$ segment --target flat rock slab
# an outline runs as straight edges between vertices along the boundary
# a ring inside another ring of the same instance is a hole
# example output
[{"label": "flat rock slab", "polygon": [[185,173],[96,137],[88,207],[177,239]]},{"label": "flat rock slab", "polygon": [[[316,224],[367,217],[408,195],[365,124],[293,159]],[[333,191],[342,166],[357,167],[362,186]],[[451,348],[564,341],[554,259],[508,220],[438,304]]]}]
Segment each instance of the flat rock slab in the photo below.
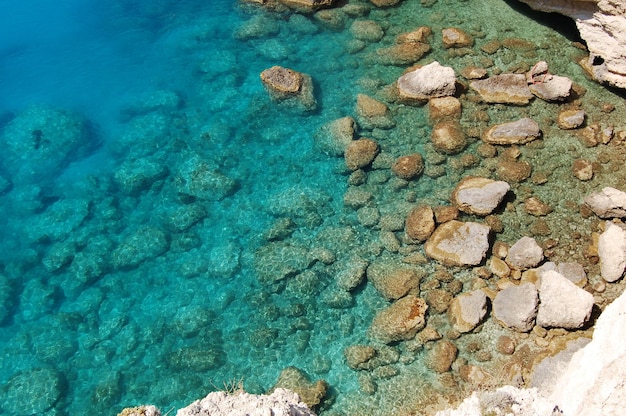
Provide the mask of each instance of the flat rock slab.
[{"label": "flat rock slab", "polygon": [[490,103],[500,103],[507,104],[524,105],[528,104],[533,97],[527,83],[526,76],[522,74],[503,74],[490,77],[488,79],[472,81],[469,87],[476,91],[485,102]]},{"label": "flat rock slab", "polygon": [[497,294],[493,301],[493,317],[504,327],[520,332],[526,332],[531,330],[534,324],[538,308],[538,293],[536,287],[531,283],[522,283],[522,284],[505,288]]},{"label": "flat rock slab", "polygon": [[618,280],[623,276],[626,266],[626,231],[617,225],[607,221],[605,230],[600,236],[598,242],[598,254],[600,261],[601,277],[608,282],[614,282]]},{"label": "flat rock slab", "polygon": [[533,120],[529,118],[523,118],[519,120],[495,125],[491,127],[483,134],[482,139],[486,143],[498,145],[509,145],[526,144],[541,137],[541,131],[539,125]]},{"label": "flat rock slab", "polygon": [[580,328],[586,323],[591,314],[594,302],[593,295],[577,286],[568,279],[555,271],[546,271],[541,274],[541,279],[539,287],[539,297],[540,301],[536,320],[536,324],[545,327],[556,327],[570,329]]},{"label": "flat rock slab", "polygon": [[565,101],[570,96],[572,87],[572,81],[567,77],[552,75],[546,76],[544,81],[531,84],[529,88],[532,94],[546,101],[552,102],[561,101]]},{"label": "flat rock slab", "polygon": [[457,185],[452,194],[451,199],[452,203],[461,211],[471,214],[484,216],[492,213],[502,201],[507,192],[510,190],[510,186],[507,182],[494,180],[481,177],[466,177]]},{"label": "flat rock slab", "polygon": [[480,264],[483,260],[489,247],[489,240],[490,228],[483,224],[472,222],[463,222],[452,220],[441,225],[437,228],[425,244],[425,251],[428,256],[439,261],[444,265],[471,266]]},{"label": "flat rock slab", "polygon": [[441,97],[454,95],[456,91],[456,77],[454,71],[451,67],[444,67],[436,61],[403,75],[399,78],[397,83],[399,93],[401,98],[419,100],[427,100],[434,97]]},{"label": "flat rock slab", "polygon": [[626,217],[626,192],[610,187],[605,187],[599,192],[591,194],[584,199],[584,203],[600,218],[621,218]]}]

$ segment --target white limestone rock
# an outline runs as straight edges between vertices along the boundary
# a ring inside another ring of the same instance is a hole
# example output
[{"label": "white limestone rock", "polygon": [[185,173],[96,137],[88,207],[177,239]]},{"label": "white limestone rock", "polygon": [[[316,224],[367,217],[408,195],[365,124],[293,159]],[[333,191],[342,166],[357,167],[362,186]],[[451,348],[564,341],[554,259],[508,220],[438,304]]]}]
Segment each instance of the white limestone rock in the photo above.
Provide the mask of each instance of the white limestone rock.
[{"label": "white limestone rock", "polygon": [[557,272],[553,271],[546,271],[541,274],[541,278],[539,286],[539,298],[540,302],[536,319],[536,324],[545,327],[556,327],[570,329],[580,328],[587,322],[591,314],[594,302],[593,295],[577,286],[568,279]]},{"label": "white limestone rock", "polygon": [[538,309],[538,293],[536,287],[531,283],[526,282],[519,285],[510,286],[497,293],[493,301],[493,315],[497,322],[503,326],[519,332],[527,332],[531,330],[534,325]]},{"label": "white limestone rock", "polygon": [[519,270],[524,270],[532,268],[536,266],[544,259],[543,250],[533,238],[525,236],[516,242],[509,250],[505,261],[511,268]]},{"label": "white limestone rock", "polygon": [[458,331],[462,333],[470,332],[480,323],[487,313],[487,295],[481,290],[475,290],[468,293],[464,293],[454,298],[451,303],[448,309],[448,316],[454,328]]},{"label": "white limestone rock", "polygon": [[611,218],[621,218],[626,217],[626,193],[615,188],[609,187],[605,187],[599,192],[593,193],[589,195],[584,199],[584,203],[599,217],[604,219]]},{"label": "white limestone rock", "polygon": [[496,181],[491,179],[479,177],[466,177],[457,185],[452,194],[451,199],[453,204],[461,211],[472,214],[484,216],[492,213],[499,205],[502,201],[504,197],[510,189],[510,185],[506,182],[502,181]]},{"label": "white limestone rock", "polygon": [[489,240],[490,228],[483,224],[472,222],[463,222],[452,220],[440,225],[433,233],[426,242],[424,247],[427,256],[437,260],[445,265],[468,266],[472,266],[480,264],[483,260],[490,245]]},{"label": "white limestone rock", "polygon": [[572,88],[572,80],[566,77],[548,74],[541,82],[535,82],[529,86],[530,91],[536,96],[546,101],[552,102],[559,101],[565,101],[570,96]]},{"label": "white limestone rock", "polygon": [[605,231],[600,235],[598,243],[598,254],[600,261],[601,275],[604,280],[608,282],[614,282],[618,280],[623,276],[626,265],[626,231],[617,225],[607,221]]},{"label": "white limestone rock", "polygon": [[426,100],[436,97],[453,96],[456,92],[456,77],[453,68],[449,67],[444,67],[436,61],[401,76],[397,81],[398,91],[401,98],[417,100]]},{"label": "white limestone rock", "polygon": [[236,394],[228,394],[222,391],[211,393],[204,398],[196,401],[188,406],[177,411],[176,416],[264,416],[268,415],[277,416],[315,416],[315,414],[302,402],[297,394],[289,390],[278,388],[270,395],[255,395],[244,392]]},{"label": "white limestone rock", "polygon": [[502,145],[509,145],[526,144],[541,137],[541,131],[537,122],[529,118],[523,118],[515,121],[495,125],[489,128],[481,137],[483,141],[489,144]]}]

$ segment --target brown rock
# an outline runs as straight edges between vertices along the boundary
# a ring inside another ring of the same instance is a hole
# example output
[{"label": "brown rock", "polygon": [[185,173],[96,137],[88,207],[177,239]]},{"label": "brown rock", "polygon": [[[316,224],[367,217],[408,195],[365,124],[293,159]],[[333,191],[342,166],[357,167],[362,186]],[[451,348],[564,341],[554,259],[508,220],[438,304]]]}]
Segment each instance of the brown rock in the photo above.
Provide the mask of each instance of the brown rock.
[{"label": "brown rock", "polygon": [[445,265],[455,265],[459,266],[476,265],[480,264],[483,260],[489,247],[489,238],[490,228],[482,224],[471,222],[461,222],[454,220],[440,225],[427,241],[424,247],[426,254],[430,257],[439,261]]},{"label": "brown rock", "polygon": [[580,141],[584,146],[589,147],[594,147],[598,145],[601,141],[600,137],[600,127],[598,124],[594,123],[583,128],[576,132]]},{"label": "brown rock", "polygon": [[400,267],[383,263],[374,263],[367,270],[367,279],[372,282],[377,291],[388,301],[399,299],[411,292],[418,290],[422,276],[415,269],[407,267]]},{"label": "brown rock", "polygon": [[303,78],[302,74],[287,68],[284,68],[279,66],[275,66],[261,72],[260,76],[262,81],[265,85],[279,93],[294,94],[298,93],[302,86]]},{"label": "brown rock", "polygon": [[405,231],[406,235],[409,240],[422,242],[428,239],[435,229],[434,212],[429,206],[419,206],[412,209],[408,215],[405,224]]},{"label": "brown rock", "polygon": [[298,394],[303,402],[310,408],[314,408],[320,404],[325,397],[328,387],[328,383],[322,379],[312,383],[304,372],[295,367],[286,367],[280,374],[276,384],[271,390],[272,391],[278,388],[284,388],[292,391]]},{"label": "brown rock", "polygon": [[493,377],[489,373],[478,366],[472,365],[464,365],[459,368],[459,375],[463,381],[477,387],[479,386],[492,385],[493,383]]},{"label": "brown rock", "polygon": [[379,24],[372,20],[355,20],[350,29],[351,32],[356,39],[362,40],[368,42],[378,42],[384,36],[384,32],[382,28]]},{"label": "brown rock", "polygon": [[525,75],[521,74],[501,74],[482,80],[475,80],[470,83],[470,88],[474,89],[481,97],[485,102],[492,103],[498,103],[522,105],[528,104],[533,97],[533,95],[528,87]]},{"label": "brown rock", "polygon": [[487,76],[487,72],[484,68],[472,66],[467,66],[469,67],[464,67],[460,72],[461,75],[465,78],[469,80],[472,80],[483,79]]},{"label": "brown rock", "polygon": [[366,167],[371,164],[379,152],[379,146],[373,139],[363,138],[358,140],[350,142],[346,147],[345,154],[344,154],[346,166],[352,171]]},{"label": "brown rock", "polygon": [[433,348],[429,351],[425,361],[426,366],[436,372],[441,373],[448,372],[451,368],[453,363],[456,359],[458,351],[457,347],[451,342],[445,339],[436,342]]},{"label": "brown rock", "polygon": [[582,159],[578,159],[573,162],[572,169],[573,175],[578,179],[582,181],[588,181],[592,179],[594,174],[593,169],[593,163],[589,161]]},{"label": "brown rock", "polygon": [[369,335],[373,338],[385,343],[412,339],[425,325],[425,316],[428,306],[424,300],[412,295],[407,295],[376,314],[369,329]]},{"label": "brown rock", "polygon": [[400,178],[407,180],[414,179],[421,175],[424,169],[424,162],[422,156],[417,153],[413,154],[399,157],[394,163],[391,168],[394,174]]},{"label": "brown rock", "polygon": [[497,339],[496,344],[496,350],[502,354],[509,355],[513,354],[515,351],[516,345],[515,341],[510,336],[502,335]]},{"label": "brown rock", "polygon": [[442,30],[442,36],[443,44],[445,48],[451,48],[470,47],[473,45],[474,41],[472,37],[460,28],[453,28],[446,28]]},{"label": "brown rock", "polygon": [[360,123],[363,128],[368,129],[378,128],[385,129],[393,127],[395,124],[390,114],[387,105],[375,99],[364,94],[358,94],[357,97],[356,113]]},{"label": "brown rock", "polygon": [[441,313],[445,312],[448,308],[453,298],[451,293],[445,290],[441,289],[433,289],[428,291],[425,298],[427,303],[432,310],[436,313]]},{"label": "brown rock", "polygon": [[529,197],[524,202],[524,208],[527,213],[534,216],[544,216],[552,212],[554,210],[547,204],[546,204],[537,197]]},{"label": "brown rock", "polygon": [[325,153],[332,156],[341,156],[343,155],[348,144],[352,142],[355,134],[356,122],[352,117],[347,116],[328,122],[322,126],[315,136],[315,141],[318,147]]},{"label": "brown rock", "polygon": [[439,97],[431,98],[428,103],[429,109],[429,116],[432,121],[438,121],[449,118],[454,119],[460,118],[461,114],[461,102],[455,97],[450,96],[446,97]]},{"label": "brown rock", "polygon": [[498,145],[504,145],[525,144],[541,137],[541,131],[538,124],[534,120],[527,118],[523,118],[518,120],[492,126],[483,134],[482,139],[486,143]]},{"label": "brown rock", "polygon": [[459,215],[459,211],[457,207],[453,206],[438,206],[434,208],[435,220],[437,224],[445,223],[446,222],[457,219]]},{"label": "brown rock", "polygon": [[456,154],[462,151],[466,147],[467,143],[466,137],[460,124],[455,121],[444,121],[436,124],[433,128],[431,135],[431,141],[435,150],[442,153],[449,154]]},{"label": "brown rock", "polygon": [[496,174],[501,179],[508,182],[519,183],[529,178],[532,172],[532,167],[527,161],[520,161],[508,158],[501,157],[496,168]]},{"label": "brown rock", "polygon": [[376,50],[376,58],[381,64],[394,65],[410,65],[420,60],[426,53],[430,51],[430,47],[427,43],[413,42],[407,42],[398,44],[384,48],[380,48]]},{"label": "brown rock", "polygon": [[399,3],[401,0],[370,0],[374,5],[380,8],[390,7],[395,5]]},{"label": "brown rock", "polygon": [[425,26],[422,26],[410,32],[403,33],[399,35],[396,39],[396,43],[400,44],[403,43],[426,43],[428,39],[432,32],[430,28]]},{"label": "brown rock", "polygon": [[[279,0],[280,2],[289,7],[304,11],[317,10],[321,8],[331,7],[335,4],[335,0]],[[261,0],[262,4],[266,0]]]},{"label": "brown rock", "polygon": [[347,363],[350,368],[355,370],[368,369],[370,368],[369,361],[376,356],[376,351],[373,347],[364,345],[352,345],[344,348],[344,354]]}]

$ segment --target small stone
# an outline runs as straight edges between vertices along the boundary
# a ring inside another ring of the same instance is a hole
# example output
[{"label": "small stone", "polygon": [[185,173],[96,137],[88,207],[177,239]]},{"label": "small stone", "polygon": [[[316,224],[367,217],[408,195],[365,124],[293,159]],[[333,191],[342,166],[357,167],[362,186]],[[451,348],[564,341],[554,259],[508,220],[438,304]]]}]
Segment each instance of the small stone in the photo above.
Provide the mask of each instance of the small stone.
[{"label": "small stone", "polygon": [[456,186],[452,193],[451,202],[461,211],[471,214],[485,216],[491,213],[496,209],[510,189],[510,185],[502,181],[495,181],[487,178],[477,177],[466,177]]},{"label": "small stone", "polygon": [[505,157],[501,157],[496,167],[496,173],[499,178],[507,182],[514,183],[519,183],[524,181],[530,177],[532,173],[532,167],[528,162],[515,160]]},{"label": "small stone", "polygon": [[[420,60],[426,53],[430,51],[430,47],[428,44],[419,42],[408,42],[406,43],[401,43],[384,48],[377,49],[375,60],[384,65],[411,65]],[[421,98],[415,97],[409,97],[401,94],[401,97],[410,102],[416,100],[417,102],[426,101],[428,97]]]},{"label": "small stone", "polygon": [[483,68],[473,66],[470,66],[463,68],[460,73],[463,77],[469,80],[473,80],[482,79],[486,77],[487,75],[487,71]]},{"label": "small stone", "polygon": [[568,130],[571,129],[575,129],[579,127],[584,123],[585,119],[585,111],[581,109],[567,109],[559,112],[558,116],[557,121],[558,126],[562,129]]},{"label": "small stone", "polygon": [[453,28],[446,28],[442,30],[442,36],[443,44],[445,48],[451,48],[470,47],[473,45],[474,41],[472,37],[460,28]]},{"label": "small stone", "polygon": [[358,140],[350,142],[347,146],[344,154],[346,166],[352,171],[366,167],[371,164],[379,152],[379,146],[373,139],[363,138]]},{"label": "small stone", "polygon": [[492,257],[489,262],[489,268],[492,273],[497,276],[501,278],[507,278],[511,273],[509,266],[502,260],[496,257]]},{"label": "small stone", "polygon": [[434,212],[429,206],[419,206],[412,209],[409,213],[405,222],[405,232],[408,240],[422,242],[427,240],[432,234],[435,229]]},{"label": "small stone", "polygon": [[541,131],[538,124],[533,120],[529,118],[523,118],[513,122],[511,122],[495,125],[488,129],[482,137],[483,141],[490,144],[501,145],[524,144],[528,143],[541,137]]},{"label": "small stone", "polygon": [[431,313],[437,313],[437,314],[445,312],[448,309],[449,305],[453,298],[450,292],[440,289],[435,288],[428,291],[425,298],[428,304],[432,311]]},{"label": "small stone", "polygon": [[566,77],[553,75],[549,75],[544,78],[542,82],[537,82],[530,84],[529,89],[534,95],[546,101],[551,102],[565,101],[570,96],[572,88],[572,80]]},{"label": "small stone", "polygon": [[537,197],[529,197],[524,202],[524,206],[525,212],[531,215],[536,216],[546,216],[554,210],[550,206],[546,204]]},{"label": "small stone", "polygon": [[437,123],[433,128],[431,135],[431,142],[436,151],[441,153],[450,155],[459,153],[467,146],[467,139],[459,122],[450,120]]},{"label": "small stone", "polygon": [[577,131],[577,135],[580,141],[584,146],[589,148],[597,146],[600,142],[599,134],[600,132],[600,126],[596,124],[591,124]]},{"label": "small stone", "polygon": [[582,265],[578,263],[574,262],[566,262],[564,263],[559,263],[558,266],[557,271],[573,283],[580,287],[584,287],[587,282],[587,278],[586,273]]},{"label": "small stone", "polygon": [[511,355],[515,352],[516,344],[514,340],[510,337],[505,335],[501,335],[496,342],[496,350],[502,354],[507,355]]},{"label": "small stone", "polygon": [[425,26],[422,26],[412,31],[400,34],[396,39],[396,43],[422,43],[426,42],[428,37],[430,36],[432,32],[430,28]]},{"label": "small stone", "polygon": [[364,94],[358,94],[357,97],[356,111],[359,123],[364,129],[375,129],[373,128],[387,129],[396,125],[390,114],[387,105],[375,99]]},{"label": "small stone", "polygon": [[357,39],[362,40],[368,42],[378,42],[384,36],[384,32],[382,28],[379,24],[372,20],[357,20],[353,22],[350,30],[353,36]]},{"label": "small stone", "polygon": [[461,102],[456,97],[448,96],[446,97],[439,97],[431,98],[428,103],[429,111],[429,116],[432,121],[439,121],[445,119],[458,119],[461,114]]},{"label": "small stone", "polygon": [[509,250],[506,259],[506,263],[512,268],[518,270],[524,270],[532,268],[538,265],[544,258],[542,249],[532,237],[521,237]]},{"label": "small stone", "polygon": [[281,93],[295,94],[299,92],[302,86],[303,79],[302,74],[290,69],[278,66],[274,66],[261,72],[261,79],[265,85],[274,90]]},{"label": "small stone", "polygon": [[399,157],[394,163],[391,168],[393,173],[397,176],[402,179],[409,180],[414,179],[421,175],[424,169],[424,162],[422,157],[418,152],[413,154]]},{"label": "small stone", "polygon": [[593,163],[587,160],[582,159],[578,159],[573,162],[572,167],[572,172],[574,176],[578,179],[582,181],[588,181],[592,179],[594,174],[593,169]]},{"label": "small stone", "polygon": [[438,206],[433,209],[435,217],[436,224],[441,224],[452,220],[456,220],[459,215],[459,211],[457,207],[453,206]]}]

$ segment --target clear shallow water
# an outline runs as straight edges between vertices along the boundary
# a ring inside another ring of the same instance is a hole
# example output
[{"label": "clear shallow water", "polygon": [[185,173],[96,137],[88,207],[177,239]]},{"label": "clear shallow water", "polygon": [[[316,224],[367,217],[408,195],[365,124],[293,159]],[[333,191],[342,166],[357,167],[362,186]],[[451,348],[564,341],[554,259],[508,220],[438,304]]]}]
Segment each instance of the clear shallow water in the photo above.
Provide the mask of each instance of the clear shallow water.
[{"label": "clear shallow water", "polygon": [[[87,411],[112,414],[126,406],[153,402],[165,411],[188,403],[234,379],[243,378],[247,390],[260,393],[272,387],[282,369],[293,364],[315,379],[324,378],[332,387],[331,411],[350,413],[350,405],[369,414],[388,414],[430,378],[419,359],[396,364],[403,371],[388,384],[381,379],[377,396],[360,394],[356,375],[344,364],[343,349],[350,344],[367,342],[366,331],[375,312],[386,304],[370,284],[349,295],[338,293],[333,278],[355,253],[374,260],[382,252],[376,231],[365,229],[343,202],[347,176],[341,159],[329,157],[315,148],[314,135],[324,123],[353,113],[358,91],[372,95],[396,79],[405,67],[382,65],[371,60],[376,48],[393,44],[395,34],[426,24],[437,28],[458,24],[486,36],[531,36],[537,43],[563,42],[563,38],[493,1],[469,8],[467,2],[441,2],[431,9],[408,0],[398,9],[371,11],[368,17],[378,21],[388,33],[378,45],[355,45],[349,29],[353,18],[346,16],[345,30],[332,30],[306,15],[274,15],[224,0],[215,2],[69,2],[49,7],[35,0],[17,5],[1,2],[0,43],[0,119],[3,124],[3,194],[0,198],[0,294],[2,301],[0,336],[0,382],[14,401],[4,407],[5,414],[76,414]],[[278,64],[312,75],[319,109],[305,113],[271,102],[258,77],[261,70]],[[392,157],[424,148],[429,132],[424,108],[396,108],[396,130],[368,131]],[[408,189],[430,203],[444,203],[459,173],[437,178],[423,178]],[[376,197],[382,215],[407,211],[406,190],[388,187]],[[291,238],[269,244],[264,236],[277,220],[287,218],[294,222]],[[559,71],[592,88],[568,56],[549,62]],[[332,266],[308,258],[313,250],[328,249],[337,259]],[[282,273],[282,263],[294,269],[278,284],[259,283],[259,277]],[[435,40],[429,59],[456,62]],[[484,25],[479,18],[498,13],[499,25]],[[205,178],[208,189],[197,191],[192,178]],[[34,395],[42,397],[29,407],[18,405]],[[394,400],[392,391],[402,385],[402,399]],[[389,180],[381,169],[377,177],[381,184]],[[505,67],[515,59],[505,55],[501,64]],[[60,142],[65,152],[54,152]]]}]

